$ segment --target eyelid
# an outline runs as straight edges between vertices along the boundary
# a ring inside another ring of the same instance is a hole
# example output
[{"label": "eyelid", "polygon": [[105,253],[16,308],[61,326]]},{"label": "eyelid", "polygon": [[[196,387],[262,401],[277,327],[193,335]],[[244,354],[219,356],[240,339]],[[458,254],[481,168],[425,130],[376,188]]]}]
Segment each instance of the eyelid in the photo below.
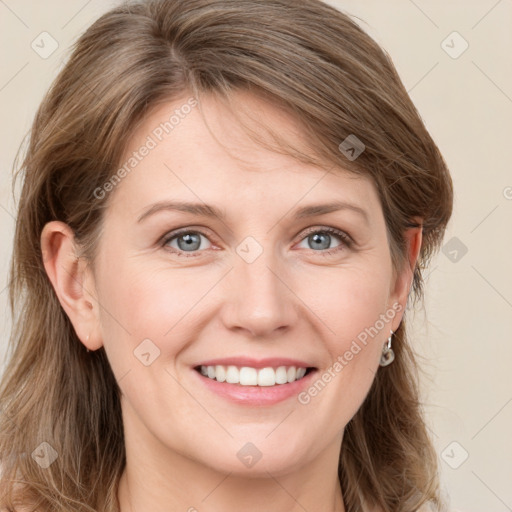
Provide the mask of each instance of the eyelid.
[{"label": "eyelid", "polygon": [[318,232],[324,232],[338,236],[348,247],[356,243],[351,236],[343,230],[336,228],[328,226],[315,226],[310,228],[306,229],[306,231],[301,233],[301,237],[299,241],[301,241],[310,234]]},{"label": "eyelid", "polygon": [[187,226],[182,228],[178,228],[167,232],[159,239],[158,244],[164,246],[172,240],[183,234],[187,234],[192,233],[201,235],[208,239],[214,245],[215,236],[209,229],[203,226]]},{"label": "eyelid", "polygon": [[[215,246],[215,237],[209,229],[203,226],[196,227],[192,225],[172,230],[166,233],[160,238],[159,243],[163,248],[172,240],[183,234],[195,233],[205,237]],[[299,243],[313,233],[322,232],[335,235],[340,239],[345,248],[351,248],[355,243],[352,237],[343,230],[329,226],[323,226],[313,226],[301,232],[300,237],[295,243]],[[186,251],[179,251],[173,248],[166,249],[171,253],[188,257],[193,257],[198,256],[207,250],[193,251],[188,256]],[[320,251],[312,251],[321,254],[328,255],[332,253],[338,252],[343,249],[338,246],[333,248]]]}]

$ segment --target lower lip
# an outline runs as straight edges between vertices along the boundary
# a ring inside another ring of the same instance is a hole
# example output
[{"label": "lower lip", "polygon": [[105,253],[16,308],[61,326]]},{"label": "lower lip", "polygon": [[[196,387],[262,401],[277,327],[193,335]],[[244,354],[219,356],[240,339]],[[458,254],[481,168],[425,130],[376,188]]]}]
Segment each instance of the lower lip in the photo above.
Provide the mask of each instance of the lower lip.
[{"label": "lower lip", "polygon": [[245,386],[238,384],[232,384],[215,380],[204,376],[194,368],[193,371],[204,385],[211,391],[218,395],[238,404],[255,406],[260,405],[272,405],[298,395],[301,391],[309,385],[317,370],[313,370],[302,378],[291,383],[283,384],[279,384],[272,386]]}]

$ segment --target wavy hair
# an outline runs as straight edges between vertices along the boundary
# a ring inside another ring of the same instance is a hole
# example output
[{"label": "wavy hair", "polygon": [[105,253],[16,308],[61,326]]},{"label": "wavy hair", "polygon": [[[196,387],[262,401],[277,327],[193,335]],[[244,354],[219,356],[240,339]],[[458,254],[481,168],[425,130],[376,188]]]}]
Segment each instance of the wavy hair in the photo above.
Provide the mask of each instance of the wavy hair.
[{"label": "wavy hair", "polygon": [[[0,504],[12,510],[79,511],[118,511],[117,491],[125,460],[120,391],[103,348],[89,354],[77,336],[54,291],[43,265],[40,238],[45,223],[57,219],[70,225],[84,256],[93,268],[106,201],[95,200],[92,192],[110,179],[120,163],[130,135],[153,107],[180,97],[188,90],[200,101],[201,95],[214,94],[228,102],[238,90],[260,94],[290,112],[307,133],[310,149],[292,148],[275,133],[279,148],[297,158],[332,165],[371,178],[377,187],[384,214],[394,271],[407,264],[404,231],[421,217],[423,241],[413,276],[411,296],[416,302],[423,297],[422,271],[439,248],[452,212],[453,190],[448,168],[406,91],[388,54],[349,16],[318,0],[150,0],[125,3],[104,14],[77,40],[69,58],[40,105],[20,165],[15,168],[14,183],[22,179],[10,272],[9,299],[13,326],[9,343],[7,365],[0,384],[0,461],[2,465]],[[412,512],[426,502],[441,510],[437,460],[422,414],[416,358],[407,338],[405,316],[393,339],[396,358],[391,366],[379,369],[364,403],[346,427],[339,462],[339,477],[347,512],[358,512],[366,505],[379,507],[385,512]],[[355,135],[366,147],[357,159],[350,159],[338,147],[350,135]],[[35,462],[42,443],[48,443],[59,458],[45,469]]]}]

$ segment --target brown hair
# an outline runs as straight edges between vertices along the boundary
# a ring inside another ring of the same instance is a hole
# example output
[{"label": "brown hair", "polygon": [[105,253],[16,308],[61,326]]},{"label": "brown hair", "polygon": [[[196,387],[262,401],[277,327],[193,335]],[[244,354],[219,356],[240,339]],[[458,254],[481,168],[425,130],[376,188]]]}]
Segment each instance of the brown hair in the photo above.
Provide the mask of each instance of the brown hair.
[{"label": "brown hair", "polygon": [[[418,217],[422,219],[423,241],[414,274],[412,295],[415,301],[423,295],[422,271],[439,248],[452,211],[452,182],[444,160],[411,101],[388,55],[348,16],[317,0],[153,0],[125,4],[103,15],[78,40],[68,62],[41,103],[33,125],[25,158],[14,178],[23,177],[10,274],[10,303],[13,319],[9,360],[0,385],[0,456],[3,473],[0,482],[0,504],[13,508],[27,503],[47,511],[118,511],[117,485],[125,463],[123,429],[118,386],[103,348],[89,354],[78,338],[53,289],[42,262],[40,236],[45,223],[60,219],[72,228],[85,257],[93,266],[104,210],[109,202],[94,199],[92,192],[110,179],[119,164],[130,135],[152,107],[191,91],[195,97],[213,93],[228,100],[237,89],[266,95],[291,113],[310,136],[312,153],[286,150],[300,158],[316,158],[375,180],[384,212],[395,271],[406,265],[404,231]],[[384,512],[409,512],[429,501],[441,510],[436,456],[422,417],[415,357],[407,341],[404,318],[394,337],[395,362],[379,370],[363,405],[346,427],[338,469],[347,512],[359,512],[365,504],[380,506]],[[57,461],[44,470],[33,461],[32,453],[44,441],[58,453]],[[351,134],[364,143],[365,150],[353,161],[338,147]]]}]

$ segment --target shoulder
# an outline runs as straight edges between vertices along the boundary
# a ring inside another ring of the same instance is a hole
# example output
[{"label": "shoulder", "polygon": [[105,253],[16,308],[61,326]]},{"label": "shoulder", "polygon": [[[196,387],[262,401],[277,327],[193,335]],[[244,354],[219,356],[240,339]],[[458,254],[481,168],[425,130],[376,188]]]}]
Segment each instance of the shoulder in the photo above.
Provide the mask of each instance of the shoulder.
[{"label": "shoulder", "polygon": [[[424,504],[419,508],[414,510],[416,511],[413,512],[437,512],[438,509],[435,508],[428,503]],[[376,508],[368,509],[369,512],[385,512],[379,507],[374,507]],[[450,508],[446,509],[445,512],[464,512],[457,509],[457,510],[450,507]]]},{"label": "shoulder", "polygon": [[[433,507],[429,503],[422,505],[418,510],[417,508],[416,512],[435,512],[439,509]],[[462,512],[462,511],[454,509],[450,507],[447,508],[442,511],[449,512]]]},{"label": "shoulder", "polygon": [[[0,503],[0,512],[27,512],[31,509],[26,505],[18,506],[14,509],[11,508],[6,506],[2,503]],[[1,481],[4,475],[2,463],[0,460],[0,481]]]}]

